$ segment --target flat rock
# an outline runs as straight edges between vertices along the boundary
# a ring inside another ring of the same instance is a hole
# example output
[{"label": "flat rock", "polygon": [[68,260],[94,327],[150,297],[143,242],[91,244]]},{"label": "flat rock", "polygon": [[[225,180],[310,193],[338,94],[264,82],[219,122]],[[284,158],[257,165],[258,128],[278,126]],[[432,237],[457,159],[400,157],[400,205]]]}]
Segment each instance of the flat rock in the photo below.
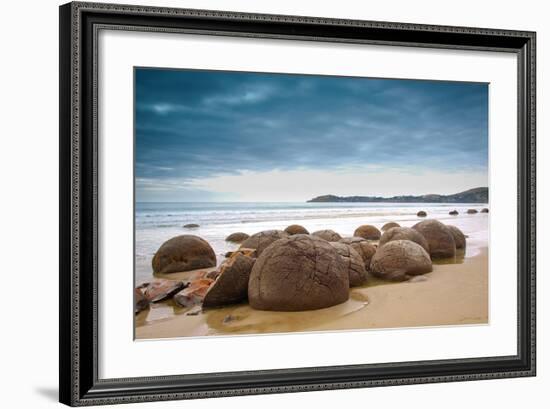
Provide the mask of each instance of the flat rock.
[{"label": "flat rock", "polygon": [[180,306],[185,307],[189,307],[200,304],[203,302],[204,297],[210,286],[215,280],[204,278],[193,281],[190,285],[174,295],[173,300]]},{"label": "flat rock", "polygon": [[184,287],[184,283],[182,281],[163,279],[155,279],[148,284],[143,290],[143,295],[149,302],[153,303],[162,301],[170,298]]}]

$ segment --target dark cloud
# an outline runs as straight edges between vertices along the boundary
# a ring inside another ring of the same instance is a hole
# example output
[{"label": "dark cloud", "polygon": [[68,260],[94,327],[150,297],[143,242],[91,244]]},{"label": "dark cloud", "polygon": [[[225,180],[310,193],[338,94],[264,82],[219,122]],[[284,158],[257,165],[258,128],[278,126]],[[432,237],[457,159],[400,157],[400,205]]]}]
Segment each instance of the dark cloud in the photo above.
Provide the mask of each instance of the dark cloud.
[{"label": "dark cloud", "polygon": [[151,182],[177,178],[198,178],[247,170],[258,171],[277,169],[326,169],[367,165],[378,165],[386,167],[419,166],[448,171],[486,169],[488,158],[488,96],[486,84],[431,81],[393,80],[337,77],[137,68],[135,73],[136,99],[136,177]]}]

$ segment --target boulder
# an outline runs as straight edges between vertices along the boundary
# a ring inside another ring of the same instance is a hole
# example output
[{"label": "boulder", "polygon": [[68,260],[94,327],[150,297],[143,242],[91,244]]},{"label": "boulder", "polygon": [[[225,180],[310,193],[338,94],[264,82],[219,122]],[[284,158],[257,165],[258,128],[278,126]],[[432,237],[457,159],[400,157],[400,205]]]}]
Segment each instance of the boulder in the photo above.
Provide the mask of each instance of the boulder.
[{"label": "boulder", "polygon": [[284,230],[284,231],[290,235],[301,234],[309,234],[309,231],[302,226],[300,225],[294,224],[289,226]]},{"label": "boulder", "polygon": [[325,240],[312,235],[295,235],[277,241],[267,248],[258,258],[252,269],[249,282],[248,293],[250,307],[261,310],[286,311],[299,311],[321,309],[342,303],[349,299],[349,278],[346,266],[336,250]]},{"label": "boulder", "polygon": [[247,239],[241,244],[240,249],[244,249],[244,248],[256,250],[256,255],[260,256],[263,251],[271,244],[276,241],[280,239],[288,237],[288,235],[286,232],[279,230],[265,230],[267,231],[262,231],[251,236]]},{"label": "boulder", "polygon": [[199,237],[192,235],[180,235],[169,240],[162,244],[155,254],[152,260],[152,266],[154,273],[167,273],[187,271],[196,269],[207,268],[216,266],[216,256],[212,248],[207,241]]},{"label": "boulder", "polygon": [[459,214],[457,210],[453,210],[449,212],[449,215],[451,215],[455,216]]},{"label": "boulder", "polygon": [[342,259],[344,260],[348,274],[350,287],[354,287],[364,285],[367,280],[367,274],[362,256],[348,244],[346,244],[339,242],[331,242],[330,244],[334,247]]},{"label": "boulder", "polygon": [[248,234],[241,232],[235,232],[226,237],[225,241],[236,243],[240,243],[244,241],[250,237]]},{"label": "boulder", "polygon": [[170,298],[176,293],[181,290],[185,286],[183,282],[174,280],[162,279],[156,279],[151,282],[142,290],[144,298],[147,299],[148,302],[153,303],[165,300]]},{"label": "boulder", "polygon": [[415,230],[411,228],[405,227],[396,227],[388,230],[383,234],[379,242],[379,246],[382,246],[387,243],[396,240],[409,240],[414,242],[422,246],[429,254],[429,247],[428,243],[426,239],[422,234]]},{"label": "boulder", "polygon": [[186,224],[182,227],[187,228],[197,228],[201,226],[199,224],[191,223],[190,224]]},{"label": "boulder", "polygon": [[479,212],[475,209],[468,209],[467,212],[467,214],[476,214]]},{"label": "boulder", "polygon": [[384,232],[389,229],[395,227],[400,227],[400,225],[398,223],[394,222],[389,222],[385,224],[384,224],[382,228],[381,227],[382,232]]},{"label": "boulder", "polygon": [[418,223],[413,226],[413,228],[424,236],[428,243],[431,258],[450,258],[455,257],[456,251],[456,246],[453,235],[449,229],[442,223],[436,220],[430,219]]},{"label": "boulder", "polygon": [[354,236],[361,237],[368,240],[379,240],[381,236],[381,232],[375,226],[369,225],[362,225],[355,230],[354,235]]},{"label": "boulder", "polygon": [[142,292],[139,288],[135,288],[134,291],[134,306],[135,306],[134,310],[136,314],[145,309],[149,307],[149,302]]},{"label": "boulder", "polygon": [[379,248],[372,260],[371,265],[371,270],[372,274],[380,278],[393,281],[402,281],[410,279],[414,276],[427,273],[432,271],[432,263],[429,255],[424,248],[416,243],[409,240],[396,240],[387,243]]},{"label": "boulder", "polygon": [[175,294],[173,298],[176,304],[182,307],[190,307],[202,303],[204,297],[214,280],[206,278],[202,278],[194,281],[187,287],[176,294]]},{"label": "boulder", "polygon": [[336,242],[340,240],[341,239],[341,235],[334,231],[329,229],[324,229],[326,230],[321,230],[311,233],[311,235],[315,237],[320,238],[329,242]]},{"label": "boulder", "polygon": [[370,265],[372,257],[376,252],[376,247],[364,238],[360,237],[346,237],[338,241],[341,243],[348,244],[356,251],[360,254],[364,262],[367,272],[370,268]]},{"label": "boulder", "polygon": [[215,281],[210,287],[203,300],[203,307],[216,307],[231,304],[238,303],[247,299],[248,291],[248,283],[250,275],[255,259],[238,253],[227,260],[220,266],[219,273]]},{"label": "boulder", "polygon": [[419,211],[417,214],[418,217],[426,217],[427,215],[428,214],[424,211]]},{"label": "boulder", "polygon": [[445,226],[449,229],[453,236],[455,242],[456,248],[456,249],[460,249],[464,250],[466,247],[466,237],[460,229],[455,226],[451,225],[450,225]]},{"label": "boulder", "polygon": [[489,213],[489,209],[488,208],[485,208],[481,209],[480,213]]}]

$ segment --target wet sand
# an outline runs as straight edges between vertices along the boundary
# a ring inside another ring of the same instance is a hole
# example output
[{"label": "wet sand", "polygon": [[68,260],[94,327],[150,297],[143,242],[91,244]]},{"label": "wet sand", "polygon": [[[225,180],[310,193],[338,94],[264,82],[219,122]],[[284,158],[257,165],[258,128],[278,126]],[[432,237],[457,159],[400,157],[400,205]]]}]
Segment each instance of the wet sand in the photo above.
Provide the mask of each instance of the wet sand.
[{"label": "wet sand", "polygon": [[[447,262],[434,263],[433,271],[412,282],[390,283],[377,280],[366,286],[350,289],[350,300],[342,304],[321,310],[298,312],[277,312],[257,311],[244,304],[206,310],[194,315],[187,315],[192,309],[179,308],[171,301],[152,305],[150,309],[143,311],[136,316],[136,339],[166,338],[215,335],[220,336],[243,334],[255,334],[366,329],[471,324],[488,323],[488,247],[481,247],[476,255]],[[180,279],[189,277],[190,273],[171,274],[169,278]]]}]

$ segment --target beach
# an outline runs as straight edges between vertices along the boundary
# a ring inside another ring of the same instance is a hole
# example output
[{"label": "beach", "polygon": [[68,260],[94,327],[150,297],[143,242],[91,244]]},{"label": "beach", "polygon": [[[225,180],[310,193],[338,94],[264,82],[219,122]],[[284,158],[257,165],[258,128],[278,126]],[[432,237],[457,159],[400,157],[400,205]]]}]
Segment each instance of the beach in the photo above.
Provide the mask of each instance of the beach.
[{"label": "beach", "polygon": [[[320,229],[331,229],[348,238],[359,225],[370,224],[379,228],[387,222],[394,221],[408,228],[421,220],[415,214],[420,210],[426,210],[429,218],[457,226],[467,237],[466,251],[458,253],[456,258],[433,262],[433,271],[412,280],[395,283],[372,278],[366,285],[350,289],[349,301],[331,307],[311,311],[281,312],[255,310],[245,303],[200,311],[196,309],[178,307],[172,300],[151,304],[150,308],[137,314],[135,318],[135,339],[169,338],[195,336],[212,336],[320,331],[472,324],[488,323],[488,213],[466,214],[468,208],[482,209],[483,204],[415,203],[305,203],[283,204],[274,203],[254,204],[138,204],[136,208],[136,285],[152,279],[151,260],[156,250],[164,241],[181,234],[194,234],[207,240],[214,250],[219,264],[225,259],[225,252],[237,249],[239,245],[226,242],[225,237],[231,233],[240,231],[250,234],[269,229],[282,229],[291,224],[301,224],[311,232]],[[188,272],[163,274],[155,277],[184,280],[196,273]],[[182,226],[191,223],[199,224],[196,228],[187,229]],[[459,214],[452,217],[448,212],[456,209]]]}]

